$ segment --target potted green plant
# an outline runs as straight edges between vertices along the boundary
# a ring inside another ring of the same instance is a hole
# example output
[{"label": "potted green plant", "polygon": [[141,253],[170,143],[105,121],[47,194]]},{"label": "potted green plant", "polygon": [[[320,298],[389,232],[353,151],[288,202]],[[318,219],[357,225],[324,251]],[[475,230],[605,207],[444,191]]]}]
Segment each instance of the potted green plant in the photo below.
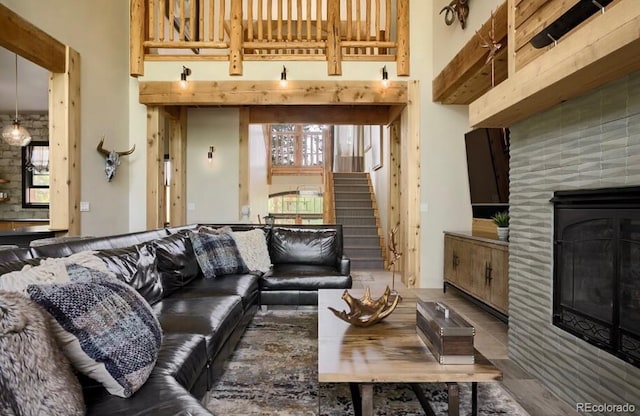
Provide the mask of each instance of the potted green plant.
[{"label": "potted green plant", "polygon": [[509,215],[508,211],[502,211],[504,212],[499,212],[495,214],[492,218],[493,222],[497,225],[497,231],[499,240],[504,241],[508,241],[509,231]]}]

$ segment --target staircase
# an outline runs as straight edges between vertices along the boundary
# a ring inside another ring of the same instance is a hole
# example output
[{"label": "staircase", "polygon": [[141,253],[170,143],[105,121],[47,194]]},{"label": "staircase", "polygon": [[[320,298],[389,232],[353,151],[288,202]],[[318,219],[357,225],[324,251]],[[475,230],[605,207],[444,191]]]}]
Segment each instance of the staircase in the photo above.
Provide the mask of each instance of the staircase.
[{"label": "staircase", "polygon": [[351,270],[358,270],[375,269],[382,270],[384,266],[377,214],[377,210],[374,210],[374,197],[371,190],[368,173],[334,173],[334,191],[336,223],[342,224],[344,241],[344,254],[351,259]]}]

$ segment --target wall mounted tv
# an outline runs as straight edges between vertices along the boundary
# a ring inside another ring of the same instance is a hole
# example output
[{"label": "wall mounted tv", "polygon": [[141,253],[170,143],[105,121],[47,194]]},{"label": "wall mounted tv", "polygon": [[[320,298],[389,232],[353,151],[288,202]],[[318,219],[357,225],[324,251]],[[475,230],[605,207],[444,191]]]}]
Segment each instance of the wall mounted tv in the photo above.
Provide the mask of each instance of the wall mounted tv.
[{"label": "wall mounted tv", "polygon": [[509,129],[491,128],[479,128],[465,134],[465,140],[470,193],[472,206],[476,207],[485,206],[503,206],[509,203],[509,156],[508,152],[509,136]]}]

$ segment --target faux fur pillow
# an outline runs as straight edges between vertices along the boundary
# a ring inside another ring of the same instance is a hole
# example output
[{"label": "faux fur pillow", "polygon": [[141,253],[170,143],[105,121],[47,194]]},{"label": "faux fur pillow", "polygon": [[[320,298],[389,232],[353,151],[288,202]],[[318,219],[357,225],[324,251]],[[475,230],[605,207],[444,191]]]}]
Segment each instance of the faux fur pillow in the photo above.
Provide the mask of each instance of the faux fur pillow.
[{"label": "faux fur pillow", "polygon": [[231,234],[236,243],[241,256],[250,271],[259,271],[265,273],[269,271],[272,265],[268,250],[264,231],[258,229],[253,230],[238,232],[232,232]]},{"label": "faux fur pillow", "polygon": [[42,310],[21,293],[0,291],[0,414],[8,416],[68,415],[72,416],[85,414],[85,406],[79,381],[73,372],[69,362],[56,343],[49,326],[49,322]]},{"label": "faux fur pillow", "polygon": [[67,356],[78,371],[99,382],[112,394],[122,397],[129,397],[145,383],[156,362],[162,339],[162,332],[158,321],[147,302],[132,288],[126,284],[102,272],[75,265],[71,266],[73,279],[69,282],[44,285],[30,285],[27,290],[32,299],[39,304],[54,318],[53,327],[55,335]]}]

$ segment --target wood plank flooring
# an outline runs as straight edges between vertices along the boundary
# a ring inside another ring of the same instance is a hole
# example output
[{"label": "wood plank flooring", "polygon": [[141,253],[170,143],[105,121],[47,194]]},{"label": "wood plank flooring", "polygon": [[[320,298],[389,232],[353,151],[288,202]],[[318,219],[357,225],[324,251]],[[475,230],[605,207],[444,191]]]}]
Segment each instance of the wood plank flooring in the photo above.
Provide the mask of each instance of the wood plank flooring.
[{"label": "wood plank flooring", "polygon": [[[460,295],[454,288],[448,289],[446,293],[439,289],[418,289],[417,294],[422,298],[428,300],[442,300],[462,315],[476,327],[475,347],[504,372],[502,384],[531,416],[579,416],[574,408],[560,400],[538,380],[529,375],[508,357],[508,326]],[[391,272],[373,270],[371,271],[354,271],[352,274],[354,278],[354,288],[362,288],[371,287],[373,297],[381,294],[387,285],[391,286]],[[402,284],[397,274],[394,283],[399,288]]]}]

